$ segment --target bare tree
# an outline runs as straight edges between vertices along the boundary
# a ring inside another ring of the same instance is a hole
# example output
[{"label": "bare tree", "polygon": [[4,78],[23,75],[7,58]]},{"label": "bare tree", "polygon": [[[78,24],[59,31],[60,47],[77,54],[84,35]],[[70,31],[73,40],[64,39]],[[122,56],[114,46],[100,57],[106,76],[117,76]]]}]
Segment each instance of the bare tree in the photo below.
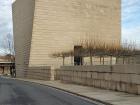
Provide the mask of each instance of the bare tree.
[{"label": "bare tree", "polygon": [[9,61],[14,62],[15,61],[15,57],[14,44],[13,38],[11,34],[9,33],[5,36],[4,41],[5,56],[7,57],[8,60],[9,58]]},{"label": "bare tree", "polygon": [[[136,51],[135,45],[134,43],[126,43],[122,45],[121,45],[118,43],[114,41],[114,42],[109,44],[99,40],[84,40],[86,41],[82,41],[81,45],[83,46],[82,50],[79,51],[75,54],[78,54],[78,56],[86,57],[90,57],[90,65],[93,65],[93,56],[97,56],[100,57],[100,65],[102,61],[103,66],[104,64],[104,60],[105,60],[104,58],[105,56],[110,57],[110,65],[114,64],[113,63],[113,57],[117,58],[116,59],[116,63],[119,57],[123,58],[123,64],[125,63],[125,59],[126,57],[128,58],[128,62],[130,62],[129,59],[130,57],[134,56],[137,50]],[[63,64],[64,66],[65,58],[65,57],[69,57],[71,56],[72,58],[73,54],[73,51],[69,51],[67,52],[62,52],[54,54],[52,54],[53,56],[58,57],[62,57],[63,59]]]}]

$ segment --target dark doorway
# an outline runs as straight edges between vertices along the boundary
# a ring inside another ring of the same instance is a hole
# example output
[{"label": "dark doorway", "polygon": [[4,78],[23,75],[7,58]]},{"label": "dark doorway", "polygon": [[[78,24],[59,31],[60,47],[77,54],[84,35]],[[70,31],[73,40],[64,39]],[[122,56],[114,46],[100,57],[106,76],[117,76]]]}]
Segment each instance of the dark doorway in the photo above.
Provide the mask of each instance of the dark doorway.
[{"label": "dark doorway", "polygon": [[83,47],[81,46],[74,46],[74,65],[83,65],[83,57],[81,55],[81,51]]}]

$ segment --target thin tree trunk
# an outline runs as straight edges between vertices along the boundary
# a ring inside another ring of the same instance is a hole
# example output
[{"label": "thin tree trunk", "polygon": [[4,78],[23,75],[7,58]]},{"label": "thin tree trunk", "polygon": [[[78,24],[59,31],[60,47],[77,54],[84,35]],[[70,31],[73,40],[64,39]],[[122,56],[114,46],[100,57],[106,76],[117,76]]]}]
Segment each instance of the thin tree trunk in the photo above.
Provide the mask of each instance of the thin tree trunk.
[{"label": "thin tree trunk", "polygon": [[73,65],[73,56],[71,56],[71,65]]},{"label": "thin tree trunk", "polygon": [[2,74],[4,74],[4,67],[2,67],[3,71],[2,70]]},{"label": "thin tree trunk", "polygon": [[112,55],[110,58],[110,65],[112,65]]},{"label": "thin tree trunk", "polygon": [[123,64],[125,64],[125,57],[123,55]]},{"label": "thin tree trunk", "polygon": [[116,65],[118,62],[118,57],[116,57]]},{"label": "thin tree trunk", "polygon": [[128,57],[128,64],[130,64],[130,57]]},{"label": "thin tree trunk", "polygon": [[102,59],[100,55],[100,57],[100,63],[101,65],[101,61]]},{"label": "thin tree trunk", "polygon": [[104,55],[103,57],[103,66],[104,64]]},{"label": "thin tree trunk", "polygon": [[92,55],[90,55],[90,64],[93,65],[93,62]]},{"label": "thin tree trunk", "polygon": [[63,67],[65,64],[65,57],[63,57]]}]

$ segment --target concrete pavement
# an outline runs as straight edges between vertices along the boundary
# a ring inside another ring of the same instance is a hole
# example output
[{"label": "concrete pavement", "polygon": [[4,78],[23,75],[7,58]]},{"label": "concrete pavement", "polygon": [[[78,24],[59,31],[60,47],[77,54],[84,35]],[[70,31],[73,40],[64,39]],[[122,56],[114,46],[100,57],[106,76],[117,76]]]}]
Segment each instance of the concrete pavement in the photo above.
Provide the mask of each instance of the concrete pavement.
[{"label": "concrete pavement", "polygon": [[1,78],[0,76],[0,105],[98,105],[98,103],[94,104],[93,101],[85,99],[75,95],[70,94],[60,90],[46,86],[41,85],[39,84],[27,82],[16,80],[8,78]]},{"label": "concrete pavement", "polygon": [[100,89],[86,86],[82,86],[73,84],[66,84],[62,83],[59,81],[44,81],[40,80],[24,79],[17,79],[20,80],[27,81],[37,83],[44,85],[45,85],[61,89],[69,92],[74,93],[78,95],[90,98],[96,100],[115,105],[140,105],[140,95],[135,95],[121,92],[117,92],[113,91]]}]

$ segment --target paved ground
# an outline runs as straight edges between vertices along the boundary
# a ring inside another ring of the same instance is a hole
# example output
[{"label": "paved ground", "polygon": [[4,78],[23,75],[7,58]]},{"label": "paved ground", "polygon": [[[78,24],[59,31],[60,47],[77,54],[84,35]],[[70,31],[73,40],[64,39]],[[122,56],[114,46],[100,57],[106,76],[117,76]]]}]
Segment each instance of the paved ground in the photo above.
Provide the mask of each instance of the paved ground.
[{"label": "paved ground", "polygon": [[0,76],[0,105],[96,105],[91,102],[93,101],[87,101],[86,99],[70,94],[67,93],[60,90],[55,89],[50,87],[45,86],[33,83],[20,81],[18,80],[13,80],[6,78],[1,78]]},{"label": "paved ground", "polygon": [[19,80],[32,82],[41,84],[54,87],[74,93],[80,95],[84,96],[98,100],[109,103],[115,105],[140,105],[140,95],[136,95],[124,93],[122,92],[118,92],[107,90],[91,87],[78,85],[74,84],[70,84],[62,83],[59,81],[44,81],[40,80],[26,79],[22,79],[16,78]]}]

